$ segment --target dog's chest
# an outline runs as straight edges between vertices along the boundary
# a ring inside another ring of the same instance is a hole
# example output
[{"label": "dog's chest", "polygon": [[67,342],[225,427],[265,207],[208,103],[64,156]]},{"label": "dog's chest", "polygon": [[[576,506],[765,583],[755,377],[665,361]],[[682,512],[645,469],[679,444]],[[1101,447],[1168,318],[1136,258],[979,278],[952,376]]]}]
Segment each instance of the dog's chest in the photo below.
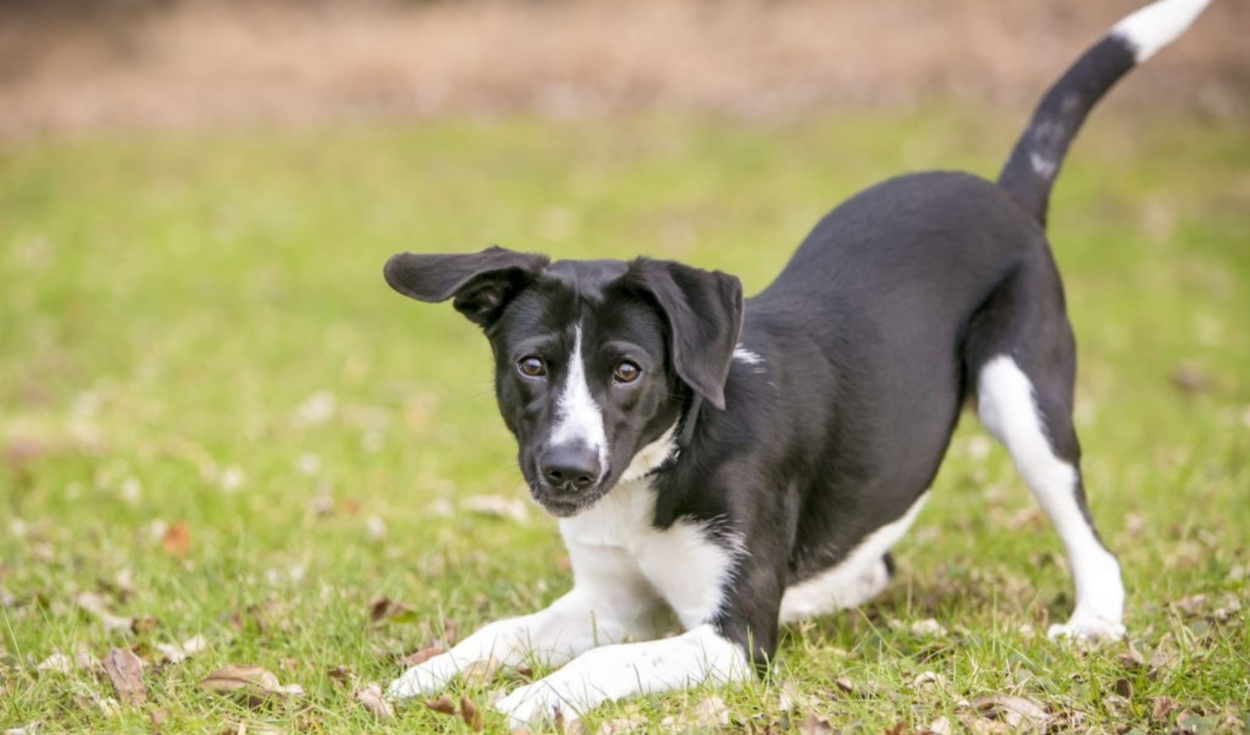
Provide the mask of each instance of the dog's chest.
[{"label": "dog's chest", "polygon": [[576,584],[611,585],[618,589],[635,588],[635,595],[650,593],[663,599],[675,612],[685,627],[690,628],[712,621],[724,601],[724,591],[732,576],[736,550],[731,544],[716,540],[709,534],[706,525],[682,519],[667,529],[656,529],[652,524],[655,508],[655,491],[644,478],[619,484],[588,512],[560,522],[561,532],[570,553]]}]

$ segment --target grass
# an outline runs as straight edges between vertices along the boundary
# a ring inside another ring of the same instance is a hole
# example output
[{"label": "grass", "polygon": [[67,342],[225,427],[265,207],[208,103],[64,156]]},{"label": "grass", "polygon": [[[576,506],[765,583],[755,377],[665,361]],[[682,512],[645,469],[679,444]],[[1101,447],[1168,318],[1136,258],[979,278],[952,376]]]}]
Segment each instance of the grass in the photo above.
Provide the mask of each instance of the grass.
[{"label": "grass", "polygon": [[[750,292],[765,285],[812,223],[834,202],[892,173],[931,166],[995,173],[1019,124],[998,115],[935,109],[908,117],[855,116],[767,130],[692,119],[643,118],[595,124],[437,122],[418,126],[53,138],[0,148],[0,448],[0,727],[42,723],[42,731],[215,732],[238,729],[316,732],[467,732],[467,724],[416,705],[383,722],[351,698],[351,687],[397,675],[396,656],[549,602],[570,584],[555,526],[531,505],[527,522],[476,516],[460,505],[470,495],[523,497],[510,439],[494,411],[487,343],[451,309],[417,305],[390,292],[379,275],[384,258],[397,250],[456,251],[497,243],[567,257],[667,256],[740,274]],[[998,447],[990,447],[971,418],[961,425],[931,502],[897,551],[901,574],[875,604],[787,629],[773,681],[723,692],[738,731],[777,731],[814,713],[840,731],[922,730],[940,716],[987,731],[960,701],[1003,692],[1036,701],[1070,729],[1095,732],[1244,730],[1250,693],[1246,609],[1250,502],[1250,145],[1242,128],[1097,116],[1065,169],[1053,204],[1051,231],[1081,349],[1078,416],[1093,513],[1125,568],[1130,638],[1147,663],[1134,666],[1123,644],[1084,652],[1035,634],[1070,611],[1071,594],[1058,544]],[[112,707],[110,682],[98,669],[38,670],[49,656],[130,646],[145,660],[146,705]],[[260,664],[307,694],[255,707],[204,691],[197,682],[229,663]],[[632,714],[655,729],[711,695],[701,690],[606,707],[588,717],[589,726]],[[74,601],[92,591],[135,626],[112,633]],[[179,664],[163,664],[155,646],[201,635],[210,648]],[[369,606],[378,597],[403,603],[406,611],[375,624]],[[507,678],[463,689],[481,706]],[[913,625],[930,618],[947,631],[934,636]],[[782,683],[796,709],[779,711]],[[487,731],[502,731],[501,719],[487,711]],[[347,688],[330,672],[348,666]],[[1156,717],[1163,696],[1177,708]]]}]

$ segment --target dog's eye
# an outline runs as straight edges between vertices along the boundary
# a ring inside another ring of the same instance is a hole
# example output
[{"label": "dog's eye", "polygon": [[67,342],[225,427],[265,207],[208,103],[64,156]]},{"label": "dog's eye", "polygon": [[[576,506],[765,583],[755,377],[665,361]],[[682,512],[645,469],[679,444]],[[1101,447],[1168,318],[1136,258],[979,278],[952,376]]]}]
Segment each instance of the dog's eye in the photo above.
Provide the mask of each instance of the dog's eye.
[{"label": "dog's eye", "polygon": [[529,356],[521,359],[518,363],[518,370],[524,375],[528,377],[544,377],[547,373],[546,366],[542,359],[533,356]]},{"label": "dog's eye", "polygon": [[615,368],[613,378],[620,383],[633,383],[641,374],[641,368],[632,362],[626,361],[622,361]]}]

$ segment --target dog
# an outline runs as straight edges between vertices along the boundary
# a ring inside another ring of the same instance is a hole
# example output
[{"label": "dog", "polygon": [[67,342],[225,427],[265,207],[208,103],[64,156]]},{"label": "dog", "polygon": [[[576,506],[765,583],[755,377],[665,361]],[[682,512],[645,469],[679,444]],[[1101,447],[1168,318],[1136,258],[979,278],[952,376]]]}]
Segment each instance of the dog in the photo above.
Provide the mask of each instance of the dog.
[{"label": "dog", "polygon": [[[1048,630],[1051,638],[1120,639],[1124,597],[1119,563],[1100,540],[1087,507],[1072,416],[1076,352],[1061,281],[1044,231],[1049,195],[1067,150],[1090,109],[1123,75],[1184,32],[1209,0],[1160,0],[1123,19],[1045,94],[996,183],[959,172],[917,173],[886,181],[847,200],[817,224],[773,283],[747,301],[734,276],[656,259],[565,261],[493,247],[473,254],[397,254],[385,264],[384,278],[397,292],[422,302],[453,301],[455,309],[482,328],[492,347],[499,412],[519,445],[519,464],[533,499],[555,518],[570,554],[573,589],[541,612],[491,623],[451,649],[407,670],[387,690],[395,700],[434,693],[472,663],[488,659],[513,667],[533,659],[564,667],[503,697],[495,706],[520,727],[560,715],[569,721],[604,702],[702,684],[738,682],[763,671],[776,654],[779,625],[863,604],[886,588],[894,567],[889,553],[923,506],[964,404],[974,398],[984,428],[1002,444],[1064,543],[1077,594],[1072,617]],[[673,610],[685,633],[654,641],[655,612]]]}]

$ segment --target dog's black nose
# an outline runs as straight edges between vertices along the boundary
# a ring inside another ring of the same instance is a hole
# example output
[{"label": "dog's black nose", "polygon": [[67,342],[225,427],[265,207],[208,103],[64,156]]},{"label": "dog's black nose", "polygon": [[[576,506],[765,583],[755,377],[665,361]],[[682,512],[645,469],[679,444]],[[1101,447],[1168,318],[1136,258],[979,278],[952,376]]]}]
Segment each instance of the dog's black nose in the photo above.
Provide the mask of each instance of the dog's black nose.
[{"label": "dog's black nose", "polygon": [[597,451],[591,448],[574,445],[562,445],[548,449],[541,463],[541,472],[547,483],[554,489],[564,491],[582,491],[592,486],[598,479],[601,469]]}]

